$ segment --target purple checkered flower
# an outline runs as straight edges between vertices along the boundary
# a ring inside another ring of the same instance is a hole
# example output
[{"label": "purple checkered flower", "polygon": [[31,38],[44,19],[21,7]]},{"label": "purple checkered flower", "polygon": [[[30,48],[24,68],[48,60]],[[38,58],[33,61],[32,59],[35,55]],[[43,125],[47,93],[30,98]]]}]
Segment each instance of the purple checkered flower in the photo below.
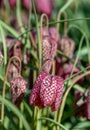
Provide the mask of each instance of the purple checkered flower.
[{"label": "purple checkered flower", "polygon": [[35,85],[33,87],[30,97],[30,104],[32,104],[39,107],[39,108],[43,108],[47,106],[51,106],[51,110],[54,111],[58,110],[58,109],[60,105],[63,93],[64,87],[64,82],[62,78],[58,76],[53,76],[45,72],[41,72],[36,80]]},{"label": "purple checkered flower", "polygon": [[51,68],[54,57],[57,49],[57,42],[52,38],[48,36],[44,36],[42,42],[42,55],[43,53],[42,60],[42,70],[46,72],[49,72]]}]

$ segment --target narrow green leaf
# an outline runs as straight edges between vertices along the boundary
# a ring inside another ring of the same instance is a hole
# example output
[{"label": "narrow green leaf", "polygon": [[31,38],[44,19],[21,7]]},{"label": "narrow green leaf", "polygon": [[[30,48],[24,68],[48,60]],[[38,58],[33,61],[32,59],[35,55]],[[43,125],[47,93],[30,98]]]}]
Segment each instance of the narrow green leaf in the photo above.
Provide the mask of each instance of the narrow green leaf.
[{"label": "narrow green leaf", "polygon": [[61,124],[49,118],[43,117],[42,117],[38,120],[46,120],[51,122],[55,124],[56,125],[57,125],[61,128],[63,128],[63,130],[67,130],[69,129],[65,128],[66,127]]},{"label": "narrow green leaf", "polygon": [[22,114],[15,106],[16,105],[14,105],[9,101],[6,99],[1,98],[3,97],[1,95],[0,97],[0,102],[2,102],[2,100],[4,100],[5,105],[10,108],[13,112],[14,113],[18,116],[17,117],[22,119],[23,124],[25,128],[25,130],[31,130],[31,129],[28,124],[25,118]]}]

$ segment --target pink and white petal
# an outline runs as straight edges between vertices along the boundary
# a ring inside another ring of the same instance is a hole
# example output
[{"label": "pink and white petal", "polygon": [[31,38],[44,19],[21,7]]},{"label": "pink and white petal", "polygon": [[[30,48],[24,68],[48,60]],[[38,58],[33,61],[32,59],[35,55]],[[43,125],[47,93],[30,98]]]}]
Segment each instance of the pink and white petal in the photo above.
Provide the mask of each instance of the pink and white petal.
[{"label": "pink and white petal", "polygon": [[[36,80],[35,84],[34,84],[30,97],[30,101],[29,99],[30,104],[36,105],[40,106],[41,103],[40,98],[40,91],[41,83],[43,80],[48,74],[44,72],[41,72]],[[42,105],[41,104],[41,106],[42,106]]]},{"label": "pink and white petal", "polygon": [[56,82],[55,78],[50,75],[46,76],[43,80],[42,85],[41,83],[40,96],[41,100],[45,107],[46,106],[50,106],[54,101],[56,97]]},{"label": "pink and white petal", "polygon": [[57,111],[60,105],[62,98],[62,97],[64,90],[64,81],[61,77],[57,76],[55,76],[55,78],[57,82],[57,90],[56,95],[57,95],[55,100],[53,104],[51,106],[51,110],[53,111]]}]

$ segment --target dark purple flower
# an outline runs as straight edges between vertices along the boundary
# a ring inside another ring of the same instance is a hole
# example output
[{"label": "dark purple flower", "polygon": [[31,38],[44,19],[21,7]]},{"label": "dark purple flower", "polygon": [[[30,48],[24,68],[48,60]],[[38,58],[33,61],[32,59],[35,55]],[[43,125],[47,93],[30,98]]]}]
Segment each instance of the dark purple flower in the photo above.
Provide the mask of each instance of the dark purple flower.
[{"label": "dark purple flower", "polygon": [[16,106],[19,106],[21,102],[22,101],[26,91],[27,83],[26,82],[22,76],[18,76],[18,77],[12,79],[12,81],[10,83],[10,89],[12,101]]},{"label": "dark purple flower", "polygon": [[36,80],[35,85],[33,87],[30,97],[30,104],[32,104],[39,107],[39,108],[43,108],[47,106],[51,106],[52,111],[54,111],[58,110],[58,109],[60,105],[63,93],[64,87],[64,82],[62,78],[58,76],[53,76],[45,72],[41,72]]}]

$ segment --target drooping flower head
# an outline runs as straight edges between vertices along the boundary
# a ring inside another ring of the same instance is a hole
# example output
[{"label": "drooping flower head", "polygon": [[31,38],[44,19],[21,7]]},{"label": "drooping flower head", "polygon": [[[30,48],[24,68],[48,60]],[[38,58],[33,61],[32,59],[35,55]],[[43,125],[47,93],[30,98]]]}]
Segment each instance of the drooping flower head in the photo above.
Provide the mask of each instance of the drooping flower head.
[{"label": "drooping flower head", "polygon": [[[75,44],[73,40],[65,36],[60,40],[60,49],[64,54],[70,58],[74,57],[73,56],[73,53],[75,48]],[[67,59],[64,57],[62,57],[62,61],[65,62]]]},{"label": "drooping flower head", "polygon": [[54,57],[57,49],[57,43],[54,39],[49,36],[44,36],[42,40],[42,55],[43,53],[42,58],[42,70],[46,72],[49,72],[51,68]]},{"label": "drooping flower head", "polygon": [[23,77],[21,76],[17,76],[19,77],[13,78],[13,79],[10,83],[10,89],[12,101],[16,106],[19,106],[21,102],[22,101],[26,91],[27,84]]},{"label": "drooping flower head", "polygon": [[30,104],[32,104],[39,107],[39,108],[43,108],[47,106],[51,106],[52,111],[54,111],[58,110],[59,106],[60,106],[61,100],[63,94],[64,86],[64,82],[62,78],[58,76],[53,76],[47,73],[42,71],[39,75],[37,79],[36,80],[35,85],[33,87],[30,97]]}]

